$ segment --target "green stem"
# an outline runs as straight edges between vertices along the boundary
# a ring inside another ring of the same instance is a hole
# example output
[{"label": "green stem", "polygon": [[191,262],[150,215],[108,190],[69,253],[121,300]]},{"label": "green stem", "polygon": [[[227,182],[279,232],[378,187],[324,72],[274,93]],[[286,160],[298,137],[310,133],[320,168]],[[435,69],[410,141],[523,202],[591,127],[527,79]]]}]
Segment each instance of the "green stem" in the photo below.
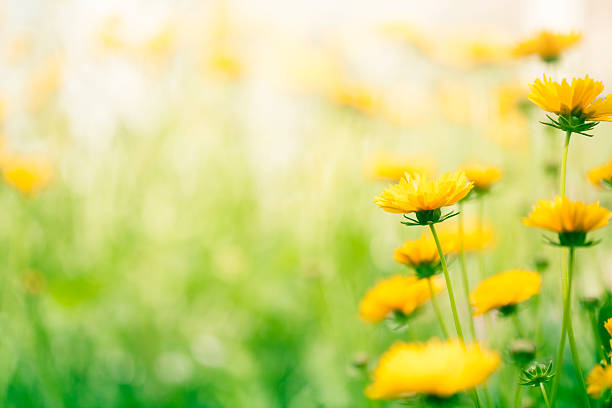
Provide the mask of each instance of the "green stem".
[{"label": "green stem", "polygon": [[566,175],[567,165],[567,161],[569,146],[572,131],[567,131],[565,140],[563,156],[562,160],[560,188],[562,198],[565,196]]},{"label": "green stem", "polygon": [[[481,195],[478,199],[477,230],[479,235],[479,239],[481,242],[483,238],[484,224],[484,200]],[[486,277],[486,271],[484,255],[484,246],[481,245],[478,252],[479,270],[481,280]]]},{"label": "green stem", "polygon": [[518,310],[515,310],[512,314],[512,318],[515,328],[517,332],[521,338],[525,338],[525,334],[521,322],[520,324],[520,320],[518,317]]},{"label": "green stem", "polygon": [[594,310],[589,310],[588,315],[589,313],[589,319],[591,323],[592,332],[594,339],[594,345],[596,349],[596,360],[601,360],[605,359],[605,356],[599,333],[597,318]]},{"label": "green stem", "polygon": [[585,407],[590,407],[590,399],[586,391],[587,387],[583,375],[581,366],[573,328],[573,324],[569,312],[571,312],[571,292],[573,277],[575,248],[570,246],[569,250],[568,261],[569,266],[568,267],[568,311],[567,334],[575,370],[583,391],[583,395],[585,402]]},{"label": "green stem", "polygon": [[454,293],[452,288],[452,284],[448,270],[447,265],[444,254],[441,247],[438,236],[436,232],[434,224],[429,224],[430,229],[434,238],[438,252],[441,262],[446,283],[448,293],[455,326],[457,334],[462,343],[464,343],[464,338],[457,310]]},{"label": "green stem", "polygon": [[561,277],[563,300],[563,308],[562,327],[560,340],[555,361],[555,374],[553,381],[551,395],[551,404],[554,406],[558,388],[562,374],[562,370],[565,344],[567,331],[567,322],[569,314],[568,289],[568,275],[567,264],[565,254],[566,249],[562,248],[561,271]]},{"label": "green stem", "polygon": [[428,284],[432,305],[438,319],[445,339],[446,339],[450,336],[449,335],[436,299],[435,294],[433,289],[432,280],[431,278],[428,278]]},{"label": "green stem", "polygon": [[466,264],[464,244],[464,234],[463,211],[463,204],[459,201],[458,230],[459,237],[460,243],[460,256],[461,272],[463,284],[464,291],[469,317],[469,323],[470,333],[473,341],[475,341],[476,337],[474,321],[473,315],[471,311],[472,309],[470,301],[470,290]]},{"label": "green stem", "polygon": [[540,388],[542,395],[544,401],[547,408],[551,408],[551,407],[546,390],[544,384],[545,383],[540,383]]},{"label": "green stem", "polygon": [[514,398],[514,402],[513,407],[516,408],[520,408],[521,399],[521,395],[522,387],[520,384],[520,375],[521,371],[519,367],[519,375],[517,384]]}]

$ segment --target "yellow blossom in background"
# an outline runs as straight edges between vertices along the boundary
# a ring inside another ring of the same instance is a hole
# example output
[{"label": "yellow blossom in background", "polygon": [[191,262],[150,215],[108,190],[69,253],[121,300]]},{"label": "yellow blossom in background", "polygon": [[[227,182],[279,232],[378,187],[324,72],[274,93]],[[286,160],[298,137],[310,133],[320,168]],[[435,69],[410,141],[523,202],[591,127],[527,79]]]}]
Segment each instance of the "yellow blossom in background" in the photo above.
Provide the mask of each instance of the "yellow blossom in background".
[{"label": "yellow blossom in background", "polygon": [[514,48],[513,53],[516,56],[522,56],[537,55],[543,60],[547,62],[552,62],[559,59],[563,51],[577,44],[581,39],[581,34],[577,33],[562,34],[543,30],[535,37],[521,42]]},{"label": "yellow blossom in background", "polygon": [[[489,223],[485,222],[481,225],[473,219],[467,219],[464,221],[463,242],[464,252],[485,250],[492,247],[495,243],[495,228]],[[458,229],[458,224],[454,221],[450,221],[442,224],[436,228],[440,241],[444,244],[444,248],[450,253],[459,253],[461,246],[461,240]]]},{"label": "yellow blossom in background", "polygon": [[474,315],[479,315],[487,312],[491,310],[515,305],[528,299],[538,293],[541,287],[541,276],[535,272],[523,270],[510,270],[493,276],[484,280],[475,288],[470,297],[470,301],[474,308]]},{"label": "yellow blossom in background", "polygon": [[401,179],[406,173],[413,174],[417,173],[434,174],[436,166],[432,158],[425,156],[413,156],[401,155],[391,152],[378,152],[369,159],[366,165],[366,170],[369,176],[374,179],[390,180],[397,181]]},{"label": "yellow blossom in background", "polygon": [[0,165],[1,166],[6,183],[14,187],[25,195],[32,196],[37,194],[49,184],[52,178],[53,171],[51,163],[46,157],[32,155],[28,156],[9,154],[2,158]]},{"label": "yellow blossom in background", "polygon": [[559,115],[572,115],[584,120],[591,121],[612,121],[612,99],[603,98],[597,99],[604,89],[604,84],[600,81],[595,81],[587,75],[583,78],[574,78],[570,85],[565,78],[560,84],[543,75],[543,80],[537,79],[530,86],[529,100],[544,110]]},{"label": "yellow blossom in background", "polygon": [[612,366],[606,364],[604,368],[600,365],[595,366],[592,370],[588,375],[586,379],[587,387],[587,391],[589,395],[596,399],[600,398],[603,391],[608,389],[612,389]]},{"label": "yellow blossom in background", "polygon": [[63,61],[60,57],[50,57],[39,66],[35,68],[30,77],[27,92],[26,101],[28,109],[33,111],[37,111],[44,107],[61,86]]},{"label": "yellow blossom in background", "polygon": [[572,232],[588,232],[608,225],[608,220],[612,214],[608,209],[599,206],[599,201],[591,204],[586,204],[583,202],[574,202],[565,197],[556,196],[554,200],[539,200],[528,217],[522,219],[524,225],[548,230],[559,233]]},{"label": "yellow blossom in background", "polygon": [[454,35],[452,39],[447,39],[441,43],[431,52],[433,59],[455,68],[475,68],[481,66],[507,64],[511,59],[511,49],[508,44],[492,36],[485,37],[481,36],[475,38],[470,35],[469,38],[464,37],[457,39]]},{"label": "yellow blossom in background", "polygon": [[[608,318],[604,324],[604,327],[610,336],[612,337],[612,322],[612,318]],[[612,338],[611,338],[609,342],[612,349]]]},{"label": "yellow blossom in background", "polygon": [[98,39],[104,50],[109,51],[119,51],[125,49],[127,46],[126,42],[121,38],[120,30],[121,20],[118,16],[110,16],[104,20],[97,34]]},{"label": "yellow blossom in background", "polygon": [[[410,315],[420,306],[430,300],[429,284],[426,279],[419,279],[414,276],[403,276],[397,275],[390,278],[380,281],[372,288],[367,293],[360,303],[359,308],[359,314],[362,319],[370,323],[377,323],[383,320],[392,312],[400,312],[406,315]],[[432,278],[432,283],[435,294],[439,293],[444,286],[441,280],[437,278]]]},{"label": "yellow blossom in background", "polygon": [[214,76],[228,80],[235,80],[241,77],[244,72],[243,68],[243,64],[236,52],[229,49],[217,48],[205,61],[204,71],[208,72]]},{"label": "yellow blossom in background", "polygon": [[339,79],[331,84],[330,88],[326,90],[326,96],[334,103],[338,105],[352,108],[367,114],[374,114],[376,110],[380,105],[380,97],[374,89],[366,84],[355,80]]},{"label": "yellow blossom in background", "polygon": [[373,399],[396,399],[408,397],[417,394],[437,395],[443,397],[448,397],[463,391],[472,389],[485,382],[490,375],[497,369],[501,361],[497,354],[475,343],[465,345],[455,340],[442,341],[435,339],[425,343],[408,343],[398,342],[382,355],[373,373],[373,383],[366,388],[366,395]]},{"label": "yellow blossom in background", "polygon": [[473,101],[476,97],[474,89],[464,83],[457,81],[444,81],[436,88],[436,93],[438,108],[446,120],[454,124],[461,126],[467,126],[472,124],[472,119],[474,115],[474,107]]},{"label": "yellow blossom in background", "polygon": [[460,170],[464,171],[466,176],[469,181],[473,182],[475,191],[483,192],[489,189],[491,185],[499,180],[502,176],[502,172],[500,168],[496,166],[479,163],[470,163],[460,167]]},{"label": "yellow blossom in background", "polygon": [[602,187],[605,185],[612,188],[612,159],[603,165],[595,167],[588,172],[587,175],[589,182],[598,187]]},{"label": "yellow blossom in background", "polygon": [[401,44],[405,44],[413,46],[419,51],[426,54],[430,52],[432,45],[427,36],[423,31],[410,24],[403,22],[394,22],[392,23],[388,23],[378,27],[378,32],[384,36],[393,40]]},{"label": "yellow blossom in background", "polygon": [[375,204],[380,208],[388,212],[395,213],[408,213],[426,210],[435,210],[447,206],[453,205],[465,197],[473,189],[473,184],[467,180],[464,172],[455,172],[453,173],[446,173],[436,179],[428,179],[426,175],[420,174],[413,175],[407,174],[397,184],[391,185],[388,189],[384,189],[380,195],[375,198]]},{"label": "yellow blossom in background", "polygon": [[[423,234],[416,240],[406,240],[402,246],[394,250],[393,257],[396,262],[408,265],[413,267],[417,267],[423,265],[435,265],[439,263],[440,259],[435,242],[430,234]],[[444,249],[444,245],[442,245],[443,251]]]}]

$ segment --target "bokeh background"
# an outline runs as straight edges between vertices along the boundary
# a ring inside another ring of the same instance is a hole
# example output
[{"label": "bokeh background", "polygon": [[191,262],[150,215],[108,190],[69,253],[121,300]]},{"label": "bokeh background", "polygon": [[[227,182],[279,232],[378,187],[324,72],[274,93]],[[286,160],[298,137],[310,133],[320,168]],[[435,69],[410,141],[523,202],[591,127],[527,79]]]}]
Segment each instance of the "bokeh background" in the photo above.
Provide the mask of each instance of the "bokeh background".
[{"label": "bokeh background", "polygon": [[[544,278],[542,327],[530,313],[522,313],[525,326],[539,334],[539,356],[551,359],[556,345],[561,316],[556,252],[544,246],[538,232],[523,227],[520,221],[536,199],[553,196],[562,139],[537,123],[545,117],[526,102],[527,85],[545,72],[556,77],[589,74],[612,85],[612,59],[607,51],[612,4],[604,0],[542,1],[433,1],[129,0],[7,0],[0,2],[0,92],[3,184],[0,202],[0,405],[8,407],[382,407],[394,404],[368,401],[362,392],[379,354],[397,339],[424,340],[439,333],[432,311],[426,307],[403,331],[365,324],[357,315],[359,300],[377,279],[406,271],[392,260],[392,249],[420,232],[400,225],[397,218],[376,209],[372,199],[388,182],[373,178],[372,165],[382,155],[404,155],[427,163],[441,173],[473,159],[501,166],[505,176],[485,203],[486,219],[496,229],[496,243],[483,258],[489,275],[510,268],[533,268],[538,257],[552,263]],[[573,137],[568,184],[569,196],[612,206],[612,198],[585,183],[585,170],[610,158],[612,138],[609,125],[599,125],[594,139]],[[583,40],[553,68],[534,58],[510,59],[498,51],[544,28],[583,33]],[[605,242],[579,259],[577,294],[604,296],[612,279],[610,244]],[[500,407],[513,391],[502,384],[514,381],[515,372],[504,367],[490,380]],[[561,394],[568,407],[580,402],[568,353]],[[512,325],[495,319],[491,346],[503,352],[512,336]],[[586,370],[596,362],[589,336],[579,338]],[[577,308],[576,331],[591,330],[585,311]],[[479,209],[468,203],[465,217],[475,217]],[[476,270],[478,260],[469,258],[469,267]]]}]

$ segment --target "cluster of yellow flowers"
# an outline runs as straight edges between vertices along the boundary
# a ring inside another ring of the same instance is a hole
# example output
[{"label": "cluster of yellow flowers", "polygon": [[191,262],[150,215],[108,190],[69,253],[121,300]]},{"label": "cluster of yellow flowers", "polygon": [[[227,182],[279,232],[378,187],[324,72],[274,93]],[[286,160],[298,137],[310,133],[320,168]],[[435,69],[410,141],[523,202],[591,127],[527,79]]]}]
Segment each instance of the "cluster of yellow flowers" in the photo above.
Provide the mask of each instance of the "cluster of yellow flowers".
[{"label": "cluster of yellow flowers", "polygon": [[[360,317],[371,323],[377,323],[398,313],[407,317],[430,300],[445,340],[432,339],[425,343],[395,343],[380,359],[372,375],[372,382],[365,390],[366,396],[376,399],[406,399],[421,395],[446,398],[467,390],[477,408],[483,406],[480,398],[483,394],[488,406],[492,406],[485,383],[500,364],[499,354],[480,344],[474,326],[474,318],[495,310],[501,317],[512,316],[519,335],[524,336],[518,319],[519,305],[538,295],[542,286],[542,276],[537,272],[521,269],[512,269],[488,277],[481,271],[481,282],[470,292],[465,256],[467,251],[481,252],[493,242],[493,232],[480,217],[475,228],[465,226],[462,213],[466,202],[476,200],[482,202],[503,175],[500,167],[478,163],[469,163],[434,179],[409,161],[390,160],[388,165],[379,157],[374,173],[383,178],[398,181],[381,192],[374,201],[377,207],[389,213],[402,214],[404,225],[425,227],[429,229],[416,240],[409,240],[393,251],[394,260],[411,268],[415,274],[405,277],[398,275],[381,282],[368,292],[360,305]],[[572,286],[576,248],[594,246],[598,241],[587,239],[587,234],[607,225],[612,213],[597,202],[589,204],[569,199],[565,194],[568,148],[572,134],[592,135],[588,133],[601,121],[612,121],[612,99],[599,97],[604,88],[603,83],[587,77],[557,83],[545,75],[542,80],[537,79],[530,86],[529,100],[553,116],[544,124],[564,131],[565,139],[560,176],[560,194],[551,200],[539,200],[530,213],[522,219],[523,225],[553,232],[557,236],[547,239],[550,244],[561,247],[568,261],[562,263],[563,322],[553,375],[551,361],[548,365],[534,364],[526,368],[536,354],[522,343],[515,348],[515,362],[521,374],[517,388],[515,406],[520,406],[520,385],[538,386],[547,407],[554,405],[561,369],[565,340],[569,341],[578,378],[584,388],[584,406],[591,406],[588,394],[599,399],[603,391],[612,389],[612,366],[605,361],[594,368],[585,382],[579,363],[571,318]],[[513,51],[514,56],[538,55],[546,63],[556,63],[563,51],[577,43],[581,38],[579,34],[557,34],[542,31],[537,37],[518,44]],[[469,309],[470,343],[466,341],[447,262],[449,256],[459,256],[465,300]],[[442,283],[436,275],[443,275],[457,338],[450,336],[434,295],[441,291]],[[612,187],[612,161],[587,173],[588,181],[599,187]],[[612,337],[612,318],[604,325]],[[551,398],[545,384],[553,379]],[[457,209],[443,213],[443,208],[457,205]]]}]

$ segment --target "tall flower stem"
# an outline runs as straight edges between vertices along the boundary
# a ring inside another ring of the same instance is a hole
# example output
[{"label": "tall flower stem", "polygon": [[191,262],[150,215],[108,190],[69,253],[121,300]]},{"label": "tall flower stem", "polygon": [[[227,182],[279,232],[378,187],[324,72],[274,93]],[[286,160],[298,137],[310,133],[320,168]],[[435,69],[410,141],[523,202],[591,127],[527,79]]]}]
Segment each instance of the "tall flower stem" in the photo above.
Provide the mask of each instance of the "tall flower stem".
[{"label": "tall flower stem", "polygon": [[596,314],[594,310],[589,310],[588,313],[591,324],[591,328],[593,333],[594,341],[594,345],[596,349],[596,360],[602,360],[606,358],[604,353],[603,348],[599,334],[597,318]]},{"label": "tall flower stem", "polygon": [[565,195],[566,175],[567,165],[567,161],[569,146],[571,135],[571,131],[567,131],[566,133],[562,163],[560,181],[560,188],[561,196],[564,197]]},{"label": "tall flower stem", "polygon": [[574,267],[575,247],[569,247],[568,264],[568,289],[567,300],[568,304],[567,309],[568,309],[567,326],[567,334],[575,370],[581,385],[586,407],[590,407],[590,399],[586,391],[587,387],[583,375],[578,352],[570,313],[571,311],[571,290],[573,278]]},{"label": "tall flower stem", "polygon": [[455,326],[456,331],[458,336],[462,343],[464,343],[464,338],[458,313],[453,289],[444,254],[441,247],[440,243],[434,224],[429,224],[430,229],[434,238],[440,259],[444,275],[448,293]]},{"label": "tall flower stem", "polygon": [[431,278],[428,278],[428,284],[432,305],[438,319],[445,339],[449,337],[448,331],[445,324],[440,310],[436,300]]},{"label": "tall flower stem", "polygon": [[458,230],[460,245],[460,249],[459,253],[461,268],[461,274],[462,278],[465,297],[466,300],[468,313],[470,317],[469,322],[470,333],[472,338],[472,340],[476,340],[475,326],[473,316],[471,312],[470,291],[465,255],[464,240],[464,233],[463,210],[463,204],[459,201],[458,208],[459,206],[458,225]]},{"label": "tall flower stem", "polygon": [[[478,199],[477,229],[479,236],[479,240],[482,241],[484,232],[484,199],[481,195]],[[481,245],[478,252],[479,270],[481,280],[486,277],[486,271],[484,255],[484,247],[485,246]]]},{"label": "tall flower stem", "polygon": [[540,383],[540,388],[542,395],[544,401],[547,408],[551,408],[551,404],[550,404],[549,400],[544,383]]},{"label": "tall flower stem", "polygon": [[519,367],[519,373],[518,380],[514,397],[514,402],[513,407],[516,408],[520,408],[521,404],[521,395],[522,387],[520,383],[520,380],[521,370]]}]

